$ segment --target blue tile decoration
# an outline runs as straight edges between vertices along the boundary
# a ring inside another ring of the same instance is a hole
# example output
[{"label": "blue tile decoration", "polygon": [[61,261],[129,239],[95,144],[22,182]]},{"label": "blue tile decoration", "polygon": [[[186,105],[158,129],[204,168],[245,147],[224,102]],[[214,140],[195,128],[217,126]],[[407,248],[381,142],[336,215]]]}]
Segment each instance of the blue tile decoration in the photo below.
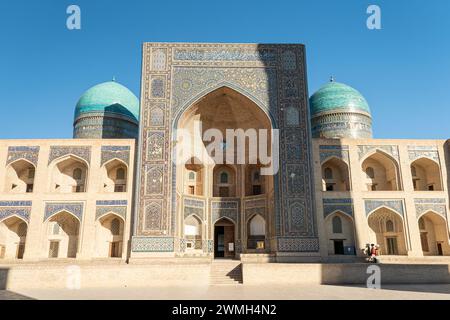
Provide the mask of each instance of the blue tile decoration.
[{"label": "blue tile decoration", "polygon": [[[227,49],[226,50],[220,49],[201,49],[193,48],[191,49],[175,49],[174,60],[181,60],[204,61],[276,61],[277,57],[275,50],[266,49],[258,50],[249,50],[237,49],[233,50]],[[289,66],[294,62],[289,61]],[[285,64],[286,66],[288,62],[286,60]]]},{"label": "blue tile decoration", "polygon": [[332,145],[321,145],[320,147],[319,145],[320,155],[320,160],[321,164],[322,164],[328,160],[333,157],[335,157],[342,160],[348,165],[349,165],[349,153],[348,146]]},{"label": "blue tile decoration", "polygon": [[369,153],[375,150],[380,150],[386,153],[391,156],[398,162],[399,162],[399,157],[398,146],[394,145],[358,145],[358,156],[360,161],[363,158]]},{"label": "blue tile decoration", "polygon": [[82,202],[47,202],[45,206],[45,212],[43,221],[44,220],[45,221],[50,217],[53,215],[62,211],[65,211],[70,213],[77,217],[81,223],[83,217],[84,203]]},{"label": "blue tile decoration", "polygon": [[363,202],[365,202],[365,209],[366,217],[368,217],[370,213],[377,209],[381,207],[386,207],[391,209],[399,214],[403,217],[404,217],[404,210],[403,201],[402,199],[394,200],[385,200],[381,199],[367,200],[367,199]]},{"label": "blue tile decoration", "polygon": [[127,200],[97,200],[96,203],[97,206],[127,206]]},{"label": "blue tile decoration", "polygon": [[12,216],[17,216],[21,218],[27,222],[29,222],[29,220],[31,212],[32,201],[0,201],[0,221],[1,221],[8,218]]},{"label": "blue tile decoration", "polygon": [[280,237],[276,240],[278,240],[278,250],[284,252],[317,252],[319,249],[319,242],[317,238],[299,238],[291,237],[293,238],[285,237]]},{"label": "blue tile decoration", "polygon": [[0,201],[0,206],[3,207],[21,207],[32,206],[32,201]]},{"label": "blue tile decoration", "polygon": [[96,203],[96,219],[97,219],[106,214],[111,212],[116,214],[123,218],[125,221],[126,219],[127,207],[127,200],[97,200]]},{"label": "blue tile decoration", "polygon": [[133,236],[132,241],[131,247],[133,252],[174,252],[174,237],[145,237]]},{"label": "blue tile decoration", "polygon": [[211,216],[212,214],[211,221],[214,223],[221,218],[226,217],[230,219],[235,223],[237,223],[238,210],[239,206],[239,201],[238,199],[236,200],[215,200],[211,201]]},{"label": "blue tile decoration", "polygon": [[418,218],[423,214],[431,210],[432,211],[440,215],[446,219],[447,217],[447,208],[446,199],[444,198],[416,198],[414,200],[416,212],[416,217]]},{"label": "blue tile decoration", "polygon": [[264,195],[264,197],[253,199],[247,199],[244,201],[245,215],[245,220],[246,222],[255,215],[257,214],[261,216],[266,219],[267,219],[266,215],[266,211],[267,205],[266,197]]},{"label": "blue tile decoration", "polygon": [[50,164],[53,160],[69,155],[74,155],[84,160],[89,164],[90,163],[91,151],[91,147],[89,146],[51,146],[50,149],[50,153],[48,163]]},{"label": "blue tile decoration", "polygon": [[204,219],[205,200],[201,200],[193,198],[184,198],[184,218],[188,217],[190,215],[194,214],[203,221]]},{"label": "blue tile decoration", "polygon": [[8,148],[8,152],[6,164],[7,165],[19,159],[24,159],[28,161],[34,165],[36,168],[37,164],[39,155],[40,146],[9,146]]},{"label": "blue tile decoration", "polygon": [[125,164],[129,165],[130,155],[130,146],[102,146],[101,149],[101,166],[102,166],[107,162],[113,159],[117,159],[122,160]]},{"label": "blue tile decoration", "polygon": [[350,198],[341,198],[333,199],[325,198],[327,199],[323,199],[323,214],[325,219],[328,215],[329,215],[337,211],[340,211],[352,217],[353,217],[353,200]]},{"label": "blue tile decoration", "polygon": [[412,162],[420,158],[425,157],[423,158],[428,158],[435,161],[438,164],[440,164],[439,158],[439,154],[437,148],[438,147],[430,146],[408,146],[408,152],[409,160]]}]

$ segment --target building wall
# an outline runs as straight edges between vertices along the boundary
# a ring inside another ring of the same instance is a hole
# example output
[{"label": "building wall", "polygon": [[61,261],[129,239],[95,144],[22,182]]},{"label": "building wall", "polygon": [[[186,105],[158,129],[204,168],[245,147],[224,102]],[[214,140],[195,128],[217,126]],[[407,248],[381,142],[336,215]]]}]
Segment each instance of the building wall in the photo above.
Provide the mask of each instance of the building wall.
[{"label": "building wall", "polygon": [[[442,228],[437,228],[435,233],[429,233],[429,241],[433,247],[437,235],[442,241],[443,255],[449,255],[449,226],[448,222],[449,202],[448,180],[449,164],[446,154],[449,143],[444,140],[410,140],[366,139],[313,139],[313,161],[315,176],[315,190],[321,254],[323,258],[335,252],[329,239],[334,237],[325,223],[326,217],[336,212],[340,212],[349,216],[354,222],[355,244],[357,254],[361,255],[366,243],[376,243],[377,239],[369,226],[368,217],[372,217],[373,212],[396,212],[403,222],[404,241],[407,256],[419,256],[428,255],[422,251],[418,220],[422,215],[428,212],[434,212],[433,219],[443,225],[445,236],[442,236]],[[368,191],[367,185],[368,181],[372,181],[362,169],[363,163],[367,158],[373,157],[374,153],[376,158],[383,161],[387,159],[397,167],[399,190],[379,191]],[[439,167],[442,190],[426,191],[418,191],[414,190],[411,164],[418,159],[424,158],[435,162]],[[331,158],[341,159],[349,167],[350,191],[323,191],[322,165]],[[390,232],[385,232],[386,236],[395,235],[397,229]],[[381,254],[387,254],[386,245]],[[400,252],[402,244],[398,243]]]},{"label": "building wall", "polygon": [[[97,243],[100,219],[105,214],[112,212],[123,219],[123,238],[122,259],[127,256],[130,233],[134,163],[135,140],[127,140],[75,139],[73,140],[0,140],[0,224],[3,224],[0,232],[5,229],[4,221],[12,216],[18,216],[28,224],[24,256],[24,260],[46,259],[49,255],[49,221],[60,212],[66,212],[79,222],[77,259],[89,259],[100,256],[96,250],[103,245]],[[87,173],[85,187],[87,192],[72,192],[66,189],[67,192],[55,193],[54,178],[55,166],[68,159],[68,161],[77,160],[84,163],[87,167]],[[24,159],[35,167],[35,171],[33,191],[28,193],[11,191],[7,174],[12,164]],[[127,168],[127,176],[126,192],[105,192],[103,188],[105,167],[114,159],[119,159]],[[0,242],[3,235],[0,234]]]}]

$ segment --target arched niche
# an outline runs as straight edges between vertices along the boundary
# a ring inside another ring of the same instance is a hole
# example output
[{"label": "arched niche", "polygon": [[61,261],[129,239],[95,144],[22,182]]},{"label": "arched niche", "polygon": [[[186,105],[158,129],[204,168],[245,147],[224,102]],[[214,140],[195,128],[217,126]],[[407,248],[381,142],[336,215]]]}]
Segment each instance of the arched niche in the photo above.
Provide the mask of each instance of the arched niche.
[{"label": "arched niche", "polygon": [[326,217],[325,222],[325,228],[327,236],[328,242],[328,255],[355,255],[356,253],[355,245],[354,226],[353,219],[346,214],[340,211],[336,211]]},{"label": "arched niche", "polygon": [[11,193],[29,193],[33,192],[34,187],[35,171],[35,166],[31,163],[22,159],[20,159],[15,161],[8,165],[6,169],[5,184],[5,191]]},{"label": "arched niche", "polygon": [[65,211],[62,211],[49,217],[46,221],[46,238],[47,242],[46,245],[49,258],[76,258],[78,251],[80,228],[80,222],[76,216],[69,212]]},{"label": "arched niche", "polygon": [[184,175],[183,179],[185,182],[184,193],[188,195],[192,195],[203,196],[204,194],[205,169],[205,167],[198,158],[192,157],[185,163],[184,170]]},{"label": "arched niche", "polygon": [[381,151],[377,150],[369,156],[362,162],[363,180],[366,190],[371,191],[394,191],[401,190],[401,185],[398,166],[397,162],[392,157]]},{"label": "arched niche", "polygon": [[403,217],[395,211],[385,207],[380,207],[368,215],[369,235],[369,242],[371,243],[380,245],[380,249],[379,253],[383,255],[406,255],[407,253],[405,228],[404,227]]},{"label": "arched niche", "polygon": [[430,159],[426,158],[420,158],[411,163],[411,171],[412,179],[414,190],[419,191],[442,191],[441,174],[439,165],[434,161]]},{"label": "arched niche", "polygon": [[260,215],[256,214],[248,220],[247,225],[247,249],[253,250],[257,249],[262,251],[265,247],[266,231],[266,222],[264,218]]},{"label": "arched niche", "polygon": [[203,232],[202,221],[195,215],[190,215],[184,219],[184,236],[186,243],[186,251],[201,250],[202,248],[202,238]]},{"label": "arched niche", "polygon": [[236,197],[236,171],[232,166],[228,165],[215,165],[213,172],[213,197]]},{"label": "arched niche", "polygon": [[122,161],[117,159],[113,159],[102,166],[102,181],[103,179],[102,188],[102,192],[127,192],[128,173],[128,169],[126,164]]},{"label": "arched niche", "polygon": [[73,193],[86,192],[87,190],[88,167],[85,161],[77,157],[71,155],[66,157],[55,160],[50,166],[50,170],[51,177],[50,191],[56,193]]},{"label": "arched niche", "polygon": [[110,212],[98,218],[96,224],[96,257],[109,258],[121,258],[123,254],[124,234],[124,230],[125,222],[122,217],[112,212]]},{"label": "arched niche", "polygon": [[418,222],[422,251],[425,256],[439,256],[450,255],[450,250],[447,226],[446,220],[440,215],[432,211],[428,211],[419,217]]},{"label": "arched niche", "polygon": [[24,254],[28,228],[27,222],[21,218],[17,216],[11,216],[0,221],[0,259],[23,259]]},{"label": "arched niche", "polygon": [[322,179],[323,191],[349,191],[350,189],[349,172],[348,165],[342,160],[334,157],[322,163]]}]

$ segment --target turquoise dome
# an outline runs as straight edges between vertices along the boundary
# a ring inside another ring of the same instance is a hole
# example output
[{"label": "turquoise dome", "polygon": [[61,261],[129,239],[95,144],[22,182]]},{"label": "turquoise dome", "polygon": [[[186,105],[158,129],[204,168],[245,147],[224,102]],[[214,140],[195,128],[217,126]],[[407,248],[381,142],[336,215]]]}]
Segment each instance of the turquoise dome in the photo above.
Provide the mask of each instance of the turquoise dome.
[{"label": "turquoise dome", "polygon": [[311,117],[320,113],[334,111],[338,110],[343,111],[362,112],[370,114],[369,105],[363,96],[355,89],[347,85],[332,81],[322,87],[310,97],[310,105]]},{"label": "turquoise dome", "polygon": [[114,81],[108,81],[94,86],[87,90],[79,99],[75,111],[75,119],[77,119],[85,113],[100,112],[107,112],[129,117],[137,122],[139,118],[139,100],[128,88]]}]

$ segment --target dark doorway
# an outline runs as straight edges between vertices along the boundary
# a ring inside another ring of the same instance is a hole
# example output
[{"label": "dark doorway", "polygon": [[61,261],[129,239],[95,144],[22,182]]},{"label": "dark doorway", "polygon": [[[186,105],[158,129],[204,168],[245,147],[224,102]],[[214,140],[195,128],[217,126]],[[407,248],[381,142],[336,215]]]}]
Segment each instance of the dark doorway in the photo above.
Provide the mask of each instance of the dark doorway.
[{"label": "dark doorway", "polygon": [[441,243],[437,243],[437,247],[438,253],[439,256],[443,256],[443,252],[442,245]]},{"label": "dark doorway", "polygon": [[216,258],[225,256],[225,241],[224,237],[225,233],[224,230],[224,226],[215,226],[214,235],[214,257]]},{"label": "dark doorway", "polygon": [[343,240],[334,240],[334,253],[337,255],[344,255],[344,245]]}]

